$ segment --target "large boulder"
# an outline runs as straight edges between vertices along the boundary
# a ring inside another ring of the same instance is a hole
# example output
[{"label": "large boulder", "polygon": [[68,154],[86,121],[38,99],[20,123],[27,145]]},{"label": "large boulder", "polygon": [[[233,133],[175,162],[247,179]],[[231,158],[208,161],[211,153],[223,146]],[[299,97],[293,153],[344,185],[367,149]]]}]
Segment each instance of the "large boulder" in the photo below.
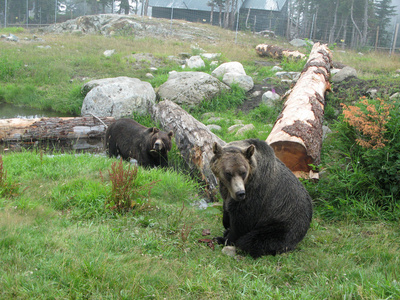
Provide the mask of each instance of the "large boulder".
[{"label": "large boulder", "polygon": [[247,91],[251,90],[254,86],[254,83],[252,78],[246,74],[242,64],[238,62],[228,62],[222,64],[213,71],[212,75],[218,78],[222,77],[222,81],[226,84],[230,86],[237,84],[241,88]]},{"label": "large boulder", "polygon": [[202,101],[211,99],[221,92],[230,88],[215,77],[203,72],[171,72],[167,81],[159,87],[157,95],[164,100],[169,100],[177,104],[181,105],[183,104],[192,107],[198,104]]},{"label": "large boulder", "polygon": [[244,75],[246,75],[246,73],[244,69],[242,64],[239,62],[226,62],[228,63],[224,63],[217,67],[211,74],[216,77],[221,78],[227,73],[238,73]]},{"label": "large boulder", "polygon": [[254,82],[251,76],[235,73],[230,72],[225,74],[224,75],[222,81],[226,84],[230,86],[234,84],[236,84],[241,88],[246,91],[246,92],[251,90],[254,86]]},{"label": "large boulder", "polygon": [[120,118],[126,116],[131,116],[133,112],[143,115],[148,113],[148,109],[155,104],[156,99],[156,95],[150,83],[142,81],[136,78],[124,77],[119,77],[115,78],[109,78],[90,81],[83,86],[81,94],[86,95],[84,99],[81,111],[82,116],[90,114],[93,114],[100,117],[111,117]]},{"label": "large boulder", "polygon": [[352,77],[357,77],[357,72],[354,68],[347,66],[346,66],[331,77],[331,81],[334,82],[340,82]]}]

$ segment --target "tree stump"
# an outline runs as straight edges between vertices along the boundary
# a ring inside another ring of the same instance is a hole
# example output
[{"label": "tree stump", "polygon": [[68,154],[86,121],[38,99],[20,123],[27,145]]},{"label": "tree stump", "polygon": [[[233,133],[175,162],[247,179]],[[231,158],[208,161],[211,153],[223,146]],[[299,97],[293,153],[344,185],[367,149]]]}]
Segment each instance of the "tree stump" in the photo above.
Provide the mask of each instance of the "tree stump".
[{"label": "tree stump", "polygon": [[271,132],[266,141],[274,150],[278,158],[298,177],[314,178],[318,178],[318,174],[314,172],[312,165],[318,165],[320,161],[320,154],[322,143],[322,126],[325,102],[324,97],[326,91],[330,89],[329,77],[332,60],[332,55],[327,46],[316,43],[313,47],[308,60],[304,68],[300,77],[285,101],[282,112],[277,119]]},{"label": "tree stump", "polygon": [[208,197],[213,200],[217,192],[217,180],[211,170],[210,165],[210,161],[214,154],[212,149],[215,141],[224,146],[225,142],[214,134],[202,123],[197,120],[178,105],[171,101],[167,100],[160,102],[152,108],[152,117],[155,122],[160,122],[162,128],[166,131],[173,130],[176,144],[187,165],[192,169],[197,169],[200,173],[207,186]]}]

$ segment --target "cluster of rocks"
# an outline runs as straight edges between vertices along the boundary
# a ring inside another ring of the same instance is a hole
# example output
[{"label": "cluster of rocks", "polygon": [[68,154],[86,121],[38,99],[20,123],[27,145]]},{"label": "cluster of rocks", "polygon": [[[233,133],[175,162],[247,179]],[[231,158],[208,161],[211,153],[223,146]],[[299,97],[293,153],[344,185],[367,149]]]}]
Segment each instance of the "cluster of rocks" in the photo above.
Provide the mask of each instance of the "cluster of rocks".
[{"label": "cluster of rocks", "polygon": [[218,39],[218,35],[211,30],[207,30],[197,27],[195,23],[177,20],[172,23],[165,20],[133,15],[99,14],[101,15],[93,15],[83,16],[61,23],[53,24],[40,30],[46,33],[51,33],[62,34],[66,33],[79,34],[101,34],[106,36],[125,35],[129,35],[138,38],[153,36],[158,38],[163,37],[175,37],[181,40],[195,40],[200,37],[205,40],[214,40]]}]

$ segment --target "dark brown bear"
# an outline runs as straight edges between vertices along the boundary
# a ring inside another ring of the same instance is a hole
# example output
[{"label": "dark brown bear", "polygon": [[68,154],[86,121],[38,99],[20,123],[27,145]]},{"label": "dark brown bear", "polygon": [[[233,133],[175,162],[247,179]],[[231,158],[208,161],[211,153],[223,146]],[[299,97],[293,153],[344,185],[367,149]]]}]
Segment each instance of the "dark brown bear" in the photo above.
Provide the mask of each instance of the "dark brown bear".
[{"label": "dark brown bear", "polygon": [[214,156],[211,160],[211,169],[219,180],[220,192],[223,199],[223,225],[226,229],[223,237],[216,238],[220,244],[233,245],[255,258],[265,255],[273,255],[293,250],[306,234],[312,218],[312,199],[302,184],[295,176],[275,155],[273,149],[265,142],[254,138],[242,141],[232,142],[223,147],[216,143],[213,147]]},{"label": "dark brown bear", "polygon": [[163,167],[168,166],[168,153],[171,149],[172,143],[171,139],[173,135],[172,131],[168,133],[161,131],[155,127],[148,128],[131,119],[119,119],[110,125],[106,131],[105,142],[105,147],[107,152],[110,157],[116,157],[119,155],[126,160],[135,159],[141,167],[155,167],[159,166]]}]

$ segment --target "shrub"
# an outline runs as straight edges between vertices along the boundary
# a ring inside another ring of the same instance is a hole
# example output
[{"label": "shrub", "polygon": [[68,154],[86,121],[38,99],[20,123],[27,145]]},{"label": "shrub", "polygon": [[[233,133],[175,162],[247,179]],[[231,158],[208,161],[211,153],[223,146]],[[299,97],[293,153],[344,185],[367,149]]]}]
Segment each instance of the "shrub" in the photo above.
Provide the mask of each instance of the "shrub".
[{"label": "shrub", "polygon": [[396,214],[391,213],[398,211],[400,204],[400,153],[394,149],[400,149],[400,117],[398,113],[400,106],[400,102],[387,103],[380,99],[376,100],[368,100],[364,98],[354,106],[344,106],[344,112],[334,125],[333,132],[328,140],[324,145],[321,166],[324,171],[318,184],[317,190],[319,199],[326,209],[325,213],[329,215],[342,215],[347,213],[360,217],[384,213],[387,218],[396,218]]},{"label": "shrub", "polygon": [[147,191],[147,196],[150,197],[151,188],[156,182],[154,181],[146,185],[140,185],[138,178],[138,170],[137,166],[130,166],[126,169],[124,169],[122,158],[119,162],[120,163],[114,162],[108,171],[112,186],[111,192],[106,199],[105,204],[106,207],[119,212],[128,211],[134,209],[141,209],[147,206],[147,200],[142,193]]},{"label": "shrub", "polygon": [[379,149],[385,146],[384,142],[388,142],[384,137],[384,133],[388,130],[385,126],[390,119],[389,113],[392,108],[392,105],[387,104],[382,100],[378,98],[376,103],[364,97],[357,106],[348,106],[342,103],[343,109],[344,121],[350,124],[358,132],[359,136],[356,140],[358,144],[365,148]]}]

